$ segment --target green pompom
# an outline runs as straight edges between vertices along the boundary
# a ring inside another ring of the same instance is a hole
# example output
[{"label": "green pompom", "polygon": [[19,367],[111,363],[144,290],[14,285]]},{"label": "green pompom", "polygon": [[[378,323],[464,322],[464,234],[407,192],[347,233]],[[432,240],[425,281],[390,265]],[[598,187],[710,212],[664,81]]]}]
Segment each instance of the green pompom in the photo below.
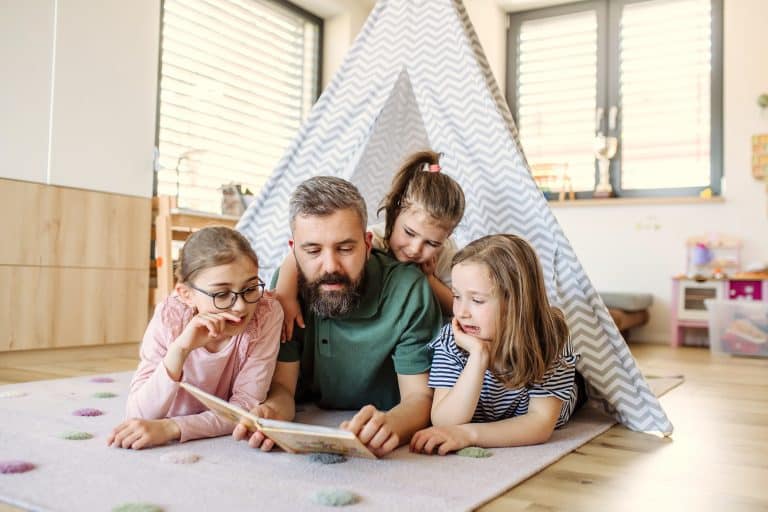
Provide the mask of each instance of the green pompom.
[{"label": "green pompom", "polygon": [[118,396],[114,393],[110,392],[97,392],[92,395],[93,398],[112,398]]},{"label": "green pompom", "polygon": [[336,507],[340,506],[344,506],[356,503],[358,501],[358,497],[354,494],[348,491],[341,489],[327,489],[316,492],[311,499],[317,504],[327,506],[332,506]]},{"label": "green pompom", "polygon": [[94,437],[93,435],[87,432],[79,431],[69,431],[71,432],[66,432],[61,435],[61,439],[72,440],[86,440],[90,439]]},{"label": "green pompom", "polygon": [[478,458],[484,458],[492,456],[492,452],[482,447],[470,446],[457,451],[456,454],[460,456]]},{"label": "green pompom", "polygon": [[128,502],[117,506],[112,509],[112,512],[163,512],[162,508],[155,505],[150,504],[146,503],[132,503]]},{"label": "green pompom", "polygon": [[312,462],[324,464],[333,464],[342,463],[347,461],[347,459],[344,455],[331,453],[314,453],[310,455],[309,460]]}]

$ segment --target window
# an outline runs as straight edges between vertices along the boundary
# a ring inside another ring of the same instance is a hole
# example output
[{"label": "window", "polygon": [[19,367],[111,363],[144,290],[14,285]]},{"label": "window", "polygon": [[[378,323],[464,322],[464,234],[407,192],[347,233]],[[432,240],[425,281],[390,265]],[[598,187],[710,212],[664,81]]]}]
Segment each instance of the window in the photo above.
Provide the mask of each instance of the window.
[{"label": "window", "polygon": [[284,1],[272,0],[164,0],[162,10],[160,81],[159,87],[156,180],[156,194],[177,196],[178,207],[217,213],[221,211],[221,185],[235,183],[255,193],[260,189],[307,115],[319,92],[322,20]]},{"label": "window", "polygon": [[521,143],[535,179],[548,196],[571,189],[580,197],[682,196],[697,195],[706,188],[719,195],[722,167],[722,0],[612,0],[594,1],[510,14],[508,49],[509,60],[507,97],[518,126]]}]

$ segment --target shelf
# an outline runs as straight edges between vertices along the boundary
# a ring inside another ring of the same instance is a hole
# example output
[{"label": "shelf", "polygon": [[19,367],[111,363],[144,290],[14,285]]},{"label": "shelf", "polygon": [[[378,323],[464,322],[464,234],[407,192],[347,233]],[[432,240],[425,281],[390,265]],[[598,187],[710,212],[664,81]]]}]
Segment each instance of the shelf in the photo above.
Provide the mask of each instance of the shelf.
[{"label": "shelf", "polygon": [[157,196],[152,198],[153,214],[152,236],[155,242],[154,253],[154,265],[156,269],[156,288],[150,288],[149,298],[151,307],[166,298],[172,291],[175,283],[172,246],[174,241],[185,241],[190,234],[205,227],[219,225],[234,228],[240,217],[177,208],[176,197],[166,196]]}]

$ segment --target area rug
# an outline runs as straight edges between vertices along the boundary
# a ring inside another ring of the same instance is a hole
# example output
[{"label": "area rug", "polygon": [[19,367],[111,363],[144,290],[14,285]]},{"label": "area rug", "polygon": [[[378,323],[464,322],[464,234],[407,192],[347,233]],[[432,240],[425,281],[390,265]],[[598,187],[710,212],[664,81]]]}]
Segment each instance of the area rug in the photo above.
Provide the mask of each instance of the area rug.
[{"label": "area rug", "polygon": [[[547,444],[529,447],[493,449],[491,458],[416,455],[402,447],[381,460],[349,458],[346,462],[334,464],[315,463],[310,456],[279,452],[263,453],[227,437],[195,441],[139,451],[107,448],[106,436],[123,417],[125,396],[131,372],[91,377],[82,377],[0,386],[0,463],[17,460],[35,465],[26,473],[0,473],[0,501],[30,510],[57,511],[108,511],[130,504],[153,505],[164,511],[289,510],[328,510],[327,506],[316,504],[317,494],[332,490],[345,490],[355,496],[355,503],[344,510],[393,510],[404,511],[445,510],[469,510],[489,501],[610,428],[615,420],[592,408],[584,406],[564,428],[557,430]],[[352,413],[307,408],[299,413],[298,421],[335,426]],[[657,396],[680,383],[682,379],[648,379]],[[74,415],[85,408],[104,412],[97,416]],[[92,434],[91,439],[66,439],[76,432]],[[192,456],[200,458],[194,463],[172,462]]]}]

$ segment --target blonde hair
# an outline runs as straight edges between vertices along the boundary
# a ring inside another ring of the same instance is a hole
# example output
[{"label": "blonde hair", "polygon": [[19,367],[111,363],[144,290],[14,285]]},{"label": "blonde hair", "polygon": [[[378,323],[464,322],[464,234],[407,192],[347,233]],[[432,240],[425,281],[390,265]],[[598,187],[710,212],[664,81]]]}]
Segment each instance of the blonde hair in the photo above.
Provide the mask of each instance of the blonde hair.
[{"label": "blonde hair", "polygon": [[189,283],[195,274],[208,268],[231,263],[241,256],[249,257],[258,268],[258,257],[248,241],[242,234],[228,227],[222,226],[211,226],[200,229],[188,237],[180,252],[178,264],[175,271],[176,278],[179,283]]},{"label": "blonde hair", "polygon": [[472,242],[455,254],[452,262],[453,266],[463,263],[476,263],[485,265],[488,271],[500,304],[496,327],[496,338],[492,341],[490,371],[509,388],[516,388],[541,381],[550,367],[558,360],[569,336],[568,328],[562,311],[550,305],[547,296],[541,266],[534,250],[523,238],[509,234],[497,234],[483,237]]},{"label": "blonde hair", "polygon": [[382,201],[377,214],[384,210],[386,223],[384,240],[389,240],[396,218],[403,210],[416,205],[422,207],[442,227],[452,232],[458,224],[463,216],[465,205],[465,200],[463,192],[459,184],[452,178],[441,171],[435,172],[424,172],[424,166],[439,165],[440,155],[433,151],[421,151],[410,156],[397,172],[394,177],[389,191]]}]

